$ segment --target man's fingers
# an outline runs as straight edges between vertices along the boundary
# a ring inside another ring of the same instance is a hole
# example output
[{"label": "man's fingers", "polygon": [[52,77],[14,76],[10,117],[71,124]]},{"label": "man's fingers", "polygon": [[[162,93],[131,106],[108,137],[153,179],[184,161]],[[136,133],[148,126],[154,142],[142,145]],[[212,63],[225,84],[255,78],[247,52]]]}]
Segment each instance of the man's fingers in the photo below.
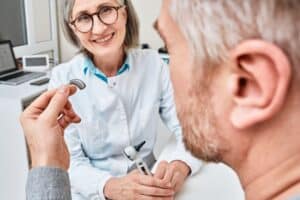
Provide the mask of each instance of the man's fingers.
[{"label": "man's fingers", "polygon": [[164,176],[167,170],[168,162],[166,161],[161,161],[158,165],[155,172],[154,177],[159,179],[163,179]]},{"label": "man's fingers", "polygon": [[59,119],[58,122],[60,126],[64,129],[68,127],[71,123],[78,123],[82,120],[80,118],[72,109],[68,110],[65,109],[62,115]]},{"label": "man's fingers", "polygon": [[64,129],[68,127],[71,123],[78,123],[82,120],[78,117],[72,118],[69,116],[65,115],[61,117],[58,121],[59,125]]},{"label": "man's fingers", "polygon": [[[42,94],[31,103],[30,106],[27,107],[23,113],[25,115],[33,115],[38,113],[35,112],[39,112],[38,114],[39,114],[44,111],[47,107],[50,101],[56,93],[58,89],[54,89],[46,91]],[[69,96],[73,95],[76,91],[76,87],[72,85],[68,85],[70,92]]]},{"label": "man's fingers", "polygon": [[36,111],[42,112],[48,105],[51,99],[55,94],[57,91],[57,89],[55,89],[47,91],[42,94],[31,103],[31,105],[26,108],[24,112],[25,115],[31,115],[36,113]]},{"label": "man's fingers", "polygon": [[43,117],[46,119],[51,121],[50,124],[52,121],[50,120],[56,121],[59,115],[63,110],[68,101],[68,97],[70,96],[72,91],[71,86],[62,86],[62,87],[58,89],[54,96],[53,96],[45,110],[41,115],[41,117]]},{"label": "man's fingers", "polygon": [[66,86],[69,88],[69,93],[70,91],[69,96],[71,96],[76,93],[77,89],[78,88],[74,85],[73,85],[70,84]]},{"label": "man's fingers", "polygon": [[72,104],[68,101],[65,106],[64,108],[68,110],[72,109]]},{"label": "man's fingers", "polygon": [[70,106],[65,107],[63,111],[63,114],[67,115],[72,118],[77,118],[75,117],[79,118],[79,117],[74,111],[72,107],[70,102],[68,100],[67,105],[68,105]]}]

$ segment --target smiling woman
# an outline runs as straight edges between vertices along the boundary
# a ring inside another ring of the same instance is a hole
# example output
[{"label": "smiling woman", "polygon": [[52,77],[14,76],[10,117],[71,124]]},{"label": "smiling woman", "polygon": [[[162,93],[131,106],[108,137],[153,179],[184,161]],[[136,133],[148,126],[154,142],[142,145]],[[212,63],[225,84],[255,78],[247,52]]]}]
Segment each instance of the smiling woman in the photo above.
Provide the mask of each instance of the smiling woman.
[{"label": "smiling woman", "polygon": [[[199,168],[199,162],[184,150],[180,125],[178,121],[173,96],[173,91],[169,75],[169,70],[156,51],[136,49],[139,39],[139,25],[136,13],[130,0],[62,0],[63,19],[61,19],[65,34],[71,43],[80,48],[79,54],[66,63],[54,68],[48,88],[55,88],[68,83],[73,79],[79,79],[86,83],[86,88],[70,98],[72,105],[82,120],[80,124],[70,126],[65,133],[65,137],[71,157],[70,174],[72,189],[72,199],[106,199],[140,199],[146,197],[173,197],[187,175],[189,171],[194,172]],[[165,124],[175,135],[181,148],[169,159],[173,163],[160,165],[159,175],[145,177],[131,171],[135,168],[122,153],[125,146],[138,144],[143,141],[147,141],[140,155],[151,168],[155,161],[153,153],[154,145],[156,141],[158,121],[155,115],[159,114]],[[172,179],[174,174],[180,174],[179,179]],[[170,165],[170,170],[164,169]],[[167,179],[163,180],[165,172]]]},{"label": "smiling woman", "polygon": [[[125,7],[127,11],[127,15],[126,34],[124,43],[126,48],[130,48],[137,47],[139,40],[139,24],[137,16],[132,4],[131,1],[121,0],[116,0],[120,6],[118,10],[121,8]],[[84,51],[84,47],[80,43],[77,38],[70,24],[70,20],[74,19],[73,16],[75,10],[75,0],[71,0],[69,1],[62,1],[63,3],[62,7],[63,17],[61,20],[61,22],[66,38],[77,47]],[[108,8],[107,6],[117,5],[115,4],[109,4],[108,2],[103,5],[104,9],[100,7],[93,8],[99,12],[94,13],[99,19],[103,18],[103,15],[107,14]],[[78,12],[84,15],[76,16],[77,21],[78,23],[78,19],[85,19],[81,17],[88,17],[87,13],[82,10]],[[117,18],[113,18],[114,20],[109,22],[109,24],[113,24],[118,17],[119,13],[113,12],[117,17]],[[75,28],[76,27],[75,23],[76,19],[71,22]],[[84,0],[82,3],[86,4]],[[106,13],[102,12],[106,10]],[[91,24],[89,28],[91,30]],[[83,32],[89,32],[84,30]],[[90,16],[89,14],[89,18],[91,18]],[[99,16],[102,15],[102,17]]]}]

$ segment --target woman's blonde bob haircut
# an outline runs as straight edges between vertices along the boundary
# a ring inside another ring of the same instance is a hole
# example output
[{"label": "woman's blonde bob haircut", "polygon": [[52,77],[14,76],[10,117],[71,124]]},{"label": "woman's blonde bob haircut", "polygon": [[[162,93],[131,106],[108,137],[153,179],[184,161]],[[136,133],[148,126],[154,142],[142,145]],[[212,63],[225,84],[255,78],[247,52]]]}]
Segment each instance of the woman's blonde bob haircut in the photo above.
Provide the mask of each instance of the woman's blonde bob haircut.
[{"label": "woman's blonde bob haircut", "polygon": [[[125,50],[129,50],[128,49],[137,47],[139,44],[139,23],[137,15],[135,10],[132,4],[131,0],[118,0],[119,3],[126,6],[127,14],[126,34],[124,44]],[[81,53],[82,52],[86,51],[82,45],[81,45],[73,31],[70,26],[70,21],[74,4],[75,4],[75,0],[61,0],[61,7],[62,17],[60,17],[61,25],[65,36],[67,40],[80,49]]]}]

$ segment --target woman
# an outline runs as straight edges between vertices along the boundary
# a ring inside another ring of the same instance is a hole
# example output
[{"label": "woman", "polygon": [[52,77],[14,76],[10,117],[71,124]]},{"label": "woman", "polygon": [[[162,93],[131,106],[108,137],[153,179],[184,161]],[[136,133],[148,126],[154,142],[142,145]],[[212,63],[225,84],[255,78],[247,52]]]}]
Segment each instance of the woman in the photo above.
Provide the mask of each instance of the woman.
[{"label": "woman", "polygon": [[[161,60],[159,56],[155,51],[134,49],[138,43],[138,22],[131,1],[127,0],[64,0],[63,5],[63,24],[67,38],[75,45],[81,49],[81,53],[68,62],[60,65],[53,70],[49,88],[53,88],[68,83],[70,79],[78,78],[84,81],[87,86],[84,90],[79,92],[70,99],[75,110],[82,119],[81,124],[68,127],[65,136],[71,157],[70,175],[73,199],[141,199],[151,197],[173,197],[174,193],[179,190],[184,180],[190,172],[195,172],[200,163],[189,154],[185,152],[181,140],[181,128],[177,120],[168,68]],[[137,144],[146,140],[146,144],[139,153],[147,162],[150,167],[155,161],[152,151],[155,144],[158,120],[154,117],[158,112],[166,125],[176,136],[180,148],[173,155],[168,162],[163,162],[159,164],[154,176],[141,175],[134,170],[130,172],[133,168],[134,164],[124,157],[122,153],[127,146]]]}]

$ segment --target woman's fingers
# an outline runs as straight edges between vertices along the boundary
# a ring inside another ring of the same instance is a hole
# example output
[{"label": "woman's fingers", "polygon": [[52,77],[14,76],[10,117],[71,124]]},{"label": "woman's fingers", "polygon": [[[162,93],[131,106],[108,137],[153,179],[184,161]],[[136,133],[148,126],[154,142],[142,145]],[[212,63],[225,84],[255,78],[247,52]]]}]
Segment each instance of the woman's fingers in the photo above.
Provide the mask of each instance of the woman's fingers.
[{"label": "woman's fingers", "polygon": [[163,179],[163,177],[164,177],[167,170],[168,164],[168,162],[166,161],[161,161],[158,165],[155,172],[154,177],[159,179]]},{"label": "woman's fingers", "polygon": [[178,191],[183,183],[184,181],[183,177],[182,179],[182,174],[179,172],[175,172],[172,178],[171,183],[174,188],[175,191]]},{"label": "woman's fingers", "polygon": [[162,188],[168,188],[169,190],[170,186],[171,185],[166,184],[166,182],[164,180],[156,178],[152,176],[150,176],[139,174],[138,177],[138,183],[145,186],[152,186]]},{"label": "woman's fingers", "polygon": [[166,182],[170,183],[172,188],[174,186],[171,182],[172,178],[174,174],[174,170],[173,166],[169,164],[167,168],[166,172],[163,178],[163,181]]},{"label": "woman's fingers", "polygon": [[169,189],[163,188],[155,187],[140,185],[137,190],[138,190],[137,192],[142,195],[144,195],[156,197],[170,197],[174,195],[174,191],[173,189]]},{"label": "woman's fingers", "polygon": [[172,197],[157,197],[142,195],[138,195],[136,199],[141,200],[154,200],[152,199],[159,200],[174,200],[174,199],[173,195]]}]

